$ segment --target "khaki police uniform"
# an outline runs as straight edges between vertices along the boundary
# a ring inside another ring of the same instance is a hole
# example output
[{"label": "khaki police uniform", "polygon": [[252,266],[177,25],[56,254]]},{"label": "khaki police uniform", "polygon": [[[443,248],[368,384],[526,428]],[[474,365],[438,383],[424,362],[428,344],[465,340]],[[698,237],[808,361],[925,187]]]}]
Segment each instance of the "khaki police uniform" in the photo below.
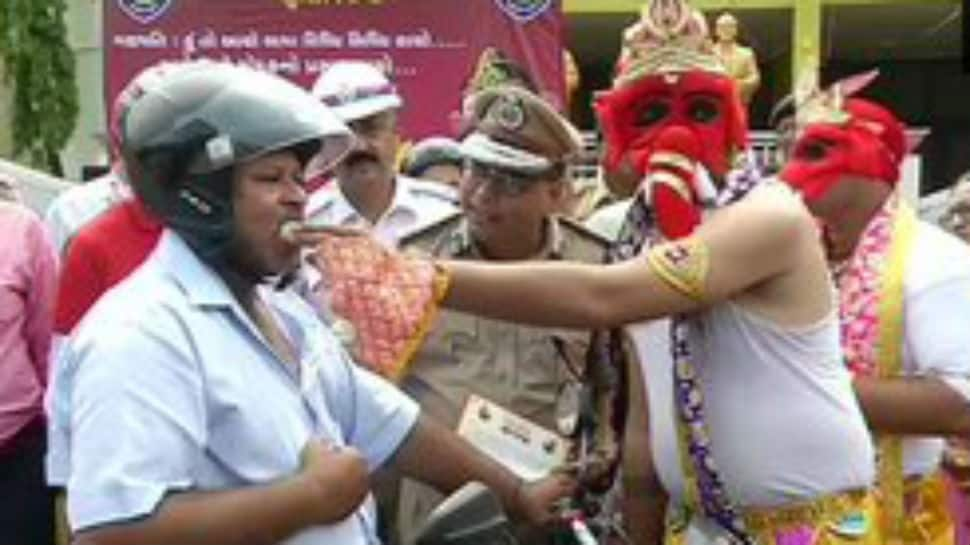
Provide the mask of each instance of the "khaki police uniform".
[{"label": "khaki police uniform", "polygon": [[[470,395],[477,394],[549,430],[555,431],[554,410],[559,388],[568,381],[582,379],[590,331],[533,327],[489,319],[443,309],[401,386],[421,407],[424,414],[453,429],[457,428],[462,411]],[[545,246],[534,259],[558,259],[602,264],[608,243],[606,239],[569,219],[553,217],[548,220]],[[402,239],[401,247],[406,251],[419,251],[443,259],[483,259],[470,236],[465,218],[460,213]],[[406,479],[401,488],[398,523],[399,534],[409,539],[442,496],[426,486]]]},{"label": "khaki police uniform", "polygon": [[[555,429],[553,409],[558,388],[570,378],[570,364],[576,373],[583,373],[589,332],[584,330],[554,329],[526,326],[443,309],[436,323],[416,357],[402,387],[421,403],[426,413],[450,427],[455,428],[469,394],[476,393],[548,429]],[[535,256],[535,260],[552,259],[602,264],[608,241],[574,221],[560,217],[552,217],[547,221],[545,247]],[[420,251],[440,259],[462,259],[483,260],[470,235],[463,214],[456,215],[405,238],[401,247],[406,251]],[[557,348],[557,344],[566,349],[562,355]]]},{"label": "khaki police uniform", "polygon": [[[568,381],[582,381],[590,331],[531,327],[443,309],[400,386],[422,406],[423,413],[454,430],[471,395],[476,394],[550,431],[556,431],[554,412],[559,388]],[[579,137],[568,123],[537,96],[518,88],[496,87],[477,95],[472,103],[474,131],[461,144],[465,158],[512,173],[567,183],[567,164],[579,150]],[[531,259],[541,260],[556,259],[602,264],[609,241],[571,220],[551,214],[546,220],[544,242]],[[458,213],[401,239],[401,248],[406,252],[428,254],[440,259],[485,259],[473,237],[463,213]],[[405,479],[401,487],[397,534],[406,544],[442,496],[421,484]]]}]

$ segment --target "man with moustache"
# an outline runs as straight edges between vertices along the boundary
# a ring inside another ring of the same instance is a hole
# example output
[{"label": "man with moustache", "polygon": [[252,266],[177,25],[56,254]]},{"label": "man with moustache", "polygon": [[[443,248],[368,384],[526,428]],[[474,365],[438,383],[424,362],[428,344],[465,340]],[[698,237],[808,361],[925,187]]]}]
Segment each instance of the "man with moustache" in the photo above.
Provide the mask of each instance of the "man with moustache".
[{"label": "man with moustache", "polygon": [[[462,211],[402,239],[402,250],[417,250],[438,258],[503,262],[529,260],[560,260],[599,263],[604,259],[608,241],[557,213],[562,198],[569,189],[568,163],[580,152],[580,137],[571,124],[538,96],[518,86],[500,85],[471,96],[471,133],[460,145],[467,162],[459,188]],[[586,331],[530,327],[499,320],[486,319],[460,312],[443,311],[403,378],[402,386],[434,419],[455,429],[472,394],[479,395],[546,429],[556,430],[554,412],[558,392],[565,384],[582,382],[589,336]],[[409,543],[418,527],[443,496],[429,488],[409,479],[402,484],[397,522],[402,543]]]},{"label": "man with moustache", "polygon": [[[66,462],[69,517],[78,543],[112,545],[158,543],[239,545],[373,545],[377,543],[369,478],[385,464],[450,492],[470,480],[479,480],[495,491],[510,514],[531,523],[550,523],[552,503],[570,493],[571,482],[561,475],[528,484],[488,459],[452,433],[421,416],[418,407],[389,384],[352,364],[329,330],[296,295],[278,287],[278,279],[300,265],[299,234],[287,238],[282,225],[300,220],[306,200],[303,172],[312,155],[331,163],[350,146],[350,132],[301,88],[270,74],[225,63],[177,71],[139,97],[124,117],[124,160],[136,192],[166,227],[156,249],[136,272],[102,297],[78,327],[61,355],[65,393],[58,401],[70,419]],[[431,452],[437,457],[433,467],[424,462]]]},{"label": "man with moustache", "polygon": [[334,169],[335,183],[326,184],[311,195],[307,208],[307,216],[312,223],[324,225],[367,227],[381,241],[392,246],[396,245],[402,236],[417,228],[429,225],[455,211],[453,190],[441,184],[418,180],[397,174],[395,161],[399,140],[397,130],[398,114],[403,102],[390,80],[374,64],[358,61],[339,61],[330,66],[316,81],[311,94],[330,108],[338,118],[349,126],[356,136],[356,144]]}]

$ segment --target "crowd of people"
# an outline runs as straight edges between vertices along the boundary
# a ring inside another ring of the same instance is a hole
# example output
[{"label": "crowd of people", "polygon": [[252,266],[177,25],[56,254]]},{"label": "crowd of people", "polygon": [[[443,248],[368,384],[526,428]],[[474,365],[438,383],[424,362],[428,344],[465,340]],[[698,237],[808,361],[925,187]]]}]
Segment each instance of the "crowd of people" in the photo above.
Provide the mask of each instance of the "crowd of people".
[{"label": "crowd of people", "polygon": [[[588,515],[580,498],[593,495],[621,526],[601,541],[675,545],[970,544],[970,230],[970,181],[959,181],[939,227],[921,219],[899,191],[901,163],[910,150],[904,123],[886,106],[861,97],[872,76],[850,78],[789,99],[779,114],[781,171],[768,176],[749,160],[747,106],[759,75],[742,49],[737,66],[726,66],[701,12],[677,1],[651,3],[627,37],[613,84],[594,101],[603,140],[596,197],[581,198],[573,167],[583,156],[580,133],[507,58],[477,71],[488,81],[471,81],[461,102],[460,134],[430,138],[401,153],[398,114],[407,105],[390,76],[367,62],[334,62],[309,90],[255,69],[208,61],[162,63],[144,70],[119,94],[110,113],[112,171],[59,196],[42,219],[20,204],[16,180],[0,176],[0,442],[0,488],[12,502],[0,514],[0,544],[410,544],[442,498],[473,480],[495,492],[522,543],[553,543]],[[716,22],[722,50],[736,33],[737,20],[723,16]],[[512,443],[483,431],[491,418]]]}]

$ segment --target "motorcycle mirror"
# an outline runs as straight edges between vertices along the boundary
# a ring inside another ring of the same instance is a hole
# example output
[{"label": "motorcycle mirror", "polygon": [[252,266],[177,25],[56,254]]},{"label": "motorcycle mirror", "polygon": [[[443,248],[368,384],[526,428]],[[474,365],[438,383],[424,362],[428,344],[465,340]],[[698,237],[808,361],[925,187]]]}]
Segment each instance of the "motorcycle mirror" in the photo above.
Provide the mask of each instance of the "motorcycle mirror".
[{"label": "motorcycle mirror", "polygon": [[579,424],[582,401],[582,385],[575,382],[567,382],[563,384],[558,393],[555,406],[555,419],[558,432],[565,437],[572,437],[576,432]]},{"label": "motorcycle mirror", "polygon": [[414,545],[504,545],[513,543],[510,532],[510,525],[496,494],[480,482],[470,482],[444,500],[439,506],[434,509],[418,533]]}]

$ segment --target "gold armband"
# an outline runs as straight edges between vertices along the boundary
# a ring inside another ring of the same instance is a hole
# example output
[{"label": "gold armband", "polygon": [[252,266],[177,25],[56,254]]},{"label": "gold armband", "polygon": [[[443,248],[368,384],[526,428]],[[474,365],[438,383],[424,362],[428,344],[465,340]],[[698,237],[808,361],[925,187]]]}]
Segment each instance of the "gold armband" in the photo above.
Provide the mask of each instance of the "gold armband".
[{"label": "gold armband", "polygon": [[432,293],[433,300],[436,305],[442,303],[450,291],[452,278],[452,273],[451,269],[441,262],[433,259],[431,263],[434,270],[432,281]]},{"label": "gold armband", "polygon": [[689,298],[698,301],[703,300],[709,268],[709,250],[704,241],[697,236],[690,236],[679,240],[666,242],[650,249],[646,257],[651,269],[670,287]]}]

